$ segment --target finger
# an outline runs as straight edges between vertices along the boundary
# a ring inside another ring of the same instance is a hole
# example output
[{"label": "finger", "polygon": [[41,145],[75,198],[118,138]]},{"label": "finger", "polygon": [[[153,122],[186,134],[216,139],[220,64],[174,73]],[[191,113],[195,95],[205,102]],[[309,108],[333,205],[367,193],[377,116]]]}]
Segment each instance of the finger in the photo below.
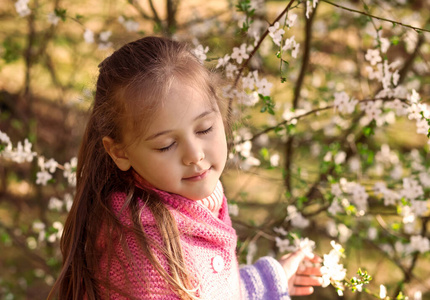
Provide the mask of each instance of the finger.
[{"label": "finger", "polygon": [[320,276],[322,275],[320,267],[307,267],[303,268],[299,268],[297,272],[297,275],[311,275]]},{"label": "finger", "polygon": [[290,296],[303,296],[310,295],[312,294],[314,290],[313,287],[304,287],[296,286],[290,289],[289,292]]},{"label": "finger", "polygon": [[306,256],[305,258],[306,260],[311,262],[314,263],[321,263],[323,261],[322,258],[317,255],[313,254],[315,255],[312,257]]},{"label": "finger", "polygon": [[321,277],[305,276],[296,276],[293,284],[295,286],[321,286],[322,284],[322,279]]},{"label": "finger", "polygon": [[304,251],[300,250],[298,250],[294,252],[283,256],[281,259],[283,267],[286,268],[293,270],[297,270],[301,263],[304,259],[305,258],[305,254]]},{"label": "finger", "polygon": [[290,259],[299,260],[297,261],[302,261],[306,256],[305,252],[301,249],[300,249],[285,255],[280,258],[284,260]]}]

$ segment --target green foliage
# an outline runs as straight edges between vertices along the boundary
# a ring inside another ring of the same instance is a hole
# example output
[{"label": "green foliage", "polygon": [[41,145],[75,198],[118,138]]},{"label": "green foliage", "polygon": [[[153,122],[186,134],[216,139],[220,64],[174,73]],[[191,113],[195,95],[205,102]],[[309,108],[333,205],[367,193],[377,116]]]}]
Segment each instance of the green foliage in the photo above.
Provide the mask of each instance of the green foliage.
[{"label": "green foliage", "polygon": [[259,96],[260,100],[262,100],[263,104],[262,102],[263,105],[260,110],[261,113],[267,112],[272,115],[275,115],[275,110],[274,112],[275,104],[273,100],[270,96],[264,96],[261,94],[257,95]]},{"label": "green foliage", "polygon": [[16,37],[11,36],[7,36],[5,40],[4,40],[2,44],[3,48],[3,58],[6,63],[11,63],[16,61],[20,58],[22,54],[22,50],[21,43],[17,41]]}]

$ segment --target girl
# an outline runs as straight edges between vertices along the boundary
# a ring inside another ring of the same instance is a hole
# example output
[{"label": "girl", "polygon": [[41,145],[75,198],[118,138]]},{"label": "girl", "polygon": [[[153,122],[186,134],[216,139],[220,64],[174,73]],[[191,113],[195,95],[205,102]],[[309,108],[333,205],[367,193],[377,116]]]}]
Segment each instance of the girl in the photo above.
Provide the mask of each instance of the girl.
[{"label": "girl", "polygon": [[225,103],[217,96],[213,77],[184,44],[158,37],[147,37],[123,46],[99,65],[100,70],[94,104],[78,157],[76,197],[65,225],[61,246],[63,257],[63,269],[50,295],[50,300],[58,292],[61,299],[289,299],[289,295],[303,295],[312,293],[312,285],[319,285],[319,267],[309,267],[297,271],[302,260],[318,261],[318,257],[308,258],[301,250],[278,261],[269,257],[262,258],[253,265],[239,269],[235,254],[236,236],[227,211],[227,205],[219,179],[227,159],[227,148],[225,130],[228,126]]}]

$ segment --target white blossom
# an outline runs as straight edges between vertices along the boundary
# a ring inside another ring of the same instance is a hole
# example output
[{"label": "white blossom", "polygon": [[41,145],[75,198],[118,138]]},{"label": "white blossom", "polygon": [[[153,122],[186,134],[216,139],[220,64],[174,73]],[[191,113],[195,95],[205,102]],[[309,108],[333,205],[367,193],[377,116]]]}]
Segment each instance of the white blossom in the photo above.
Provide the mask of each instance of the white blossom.
[{"label": "white blossom", "polygon": [[399,158],[397,154],[393,151],[391,151],[389,145],[385,144],[384,144],[381,146],[381,150],[377,152],[375,156],[375,160],[378,162],[386,165],[397,164],[399,163]]},{"label": "white blossom", "polygon": [[54,173],[58,165],[58,164],[55,160],[51,158],[52,159],[50,159],[46,162],[44,164],[44,168],[49,169],[47,170],[51,173]]},{"label": "white blossom", "polygon": [[335,155],[334,160],[335,164],[341,164],[345,162],[346,158],[346,152],[342,151],[339,152]]},{"label": "white blossom", "polygon": [[411,121],[413,119],[418,120],[422,117],[420,113],[421,113],[421,109],[420,108],[417,104],[413,103],[408,108],[408,117]]},{"label": "white blossom", "polygon": [[425,119],[421,119],[416,121],[417,131],[418,134],[423,134],[427,135],[429,131],[430,127],[430,125],[428,125],[428,121]]},{"label": "white blossom", "polygon": [[416,219],[416,216],[414,212],[410,206],[406,205],[400,205],[400,215],[403,216],[402,222],[405,224],[410,223],[414,223]]},{"label": "white blossom", "polygon": [[228,211],[230,215],[237,217],[239,213],[239,209],[238,205],[233,203],[229,203],[228,206]]},{"label": "white blossom", "polygon": [[411,210],[418,216],[423,216],[427,213],[428,209],[428,200],[411,200]]},{"label": "white blossom", "polygon": [[28,4],[29,0],[18,0],[15,4],[15,8],[18,14],[22,17],[28,16],[31,12],[31,11],[28,6]]},{"label": "white blossom", "polygon": [[265,78],[262,79],[257,82],[256,81],[257,90],[258,88],[258,93],[263,95],[264,96],[270,96],[270,92],[273,85],[271,82],[270,82]]},{"label": "white blossom", "polygon": [[338,224],[339,237],[339,241],[343,243],[347,242],[352,234],[352,230],[348,228],[345,224],[339,223],[341,224]]},{"label": "white blossom", "polygon": [[55,12],[51,12],[49,13],[47,18],[49,23],[55,26],[58,25],[59,20],[60,22],[60,16],[59,18]]},{"label": "white blossom", "polygon": [[64,165],[64,167],[63,176],[68,179],[69,184],[72,186],[76,186],[76,170],[75,170],[77,166],[77,158],[75,157],[73,157],[70,162],[66,162]]},{"label": "white blossom", "polygon": [[370,62],[371,65],[376,65],[377,63],[382,61],[382,59],[380,55],[380,53],[378,49],[368,49],[368,50],[365,56],[365,59]]},{"label": "white blossom", "polygon": [[349,170],[350,168],[351,172],[357,173],[360,172],[361,168],[361,162],[359,157],[358,156],[354,156],[350,158],[348,162]]},{"label": "white blossom", "polygon": [[45,171],[40,171],[42,172],[37,172],[36,177],[37,175],[36,184],[46,185],[49,180],[52,179],[52,175],[49,173]]},{"label": "white blossom", "polygon": [[287,16],[286,23],[287,27],[290,28],[293,26],[297,18],[297,14],[290,14],[290,12]]},{"label": "white blossom", "polygon": [[[6,147],[1,153],[2,156],[7,159],[19,163],[27,162],[31,162],[36,155],[36,153],[31,151],[32,145],[27,139],[24,140],[24,145],[20,142],[17,143],[17,147],[15,149],[13,148],[11,143],[8,143]],[[4,140],[7,140],[7,136],[2,135]]]},{"label": "white blossom", "polygon": [[368,232],[368,238],[371,240],[375,240],[377,238],[378,232],[376,228],[374,227],[369,227]]},{"label": "white blossom", "polygon": [[308,219],[304,218],[302,214],[301,213],[297,213],[297,215],[293,218],[291,220],[291,224],[293,227],[300,228],[305,228],[309,226],[310,222]]},{"label": "white blossom", "polygon": [[259,101],[259,97],[257,92],[253,92],[248,94],[247,92],[242,92],[237,94],[238,99],[238,103],[242,104],[246,106],[251,107],[258,103]]},{"label": "white blossom", "polygon": [[403,168],[401,164],[397,164],[399,165],[394,166],[393,170],[390,172],[390,176],[395,180],[398,180],[403,177]]},{"label": "white blossom", "polygon": [[340,262],[340,257],[342,256],[343,248],[338,244],[333,241],[332,240],[331,244],[333,248],[328,254],[324,254],[323,259],[323,266],[319,269],[321,270],[323,283],[322,284],[323,287],[327,287],[331,283],[338,288],[342,286],[341,280],[342,282],[345,278],[346,274],[346,270]]},{"label": "white blossom", "polygon": [[7,145],[12,143],[11,142],[11,141],[8,135],[0,130],[0,142]]},{"label": "white blossom", "polygon": [[35,221],[32,226],[33,230],[35,233],[39,233],[38,240],[40,242],[42,242],[45,238],[46,233],[45,230],[46,225],[43,223],[39,221]]},{"label": "white blossom", "polygon": [[270,165],[274,167],[275,167],[279,166],[279,162],[280,158],[279,154],[273,154],[270,158]]},{"label": "white blossom", "polygon": [[341,197],[343,192],[342,191],[339,184],[337,183],[331,185],[331,192],[334,196],[339,197]]},{"label": "white blossom", "polygon": [[193,51],[194,55],[203,63],[204,59],[205,61],[207,57],[206,54],[209,50],[209,46],[203,47],[203,45],[199,44]]},{"label": "white blossom", "polygon": [[228,62],[230,59],[230,57],[227,53],[223,58],[219,58],[218,61],[216,68],[224,67]]},{"label": "white blossom", "polygon": [[380,38],[379,40],[381,44],[381,51],[382,53],[386,53],[390,45],[390,41],[386,38]]},{"label": "white blossom", "polygon": [[414,293],[414,297],[413,300],[422,300],[422,293],[421,291],[417,291]]},{"label": "white blossom", "polygon": [[387,290],[385,286],[381,284],[380,287],[380,291],[379,295],[380,299],[385,299],[387,296]]},{"label": "white blossom", "polygon": [[410,178],[404,178],[403,181],[403,188],[400,192],[400,195],[405,198],[410,200],[414,200],[419,197],[423,195],[424,193],[423,189],[421,185],[419,185],[418,181],[409,177]]},{"label": "white blossom", "polygon": [[272,26],[271,26],[268,28],[269,34],[272,38],[274,43],[279,46],[282,40],[282,37],[285,32],[282,28],[279,28],[280,26],[279,22],[274,22],[276,23]]},{"label": "white blossom", "polygon": [[50,234],[47,238],[48,242],[52,242],[51,243],[55,242],[55,241],[60,239],[62,235],[64,227],[62,223],[57,221],[53,223],[52,227],[57,230],[55,231],[57,232]]},{"label": "white blossom", "polygon": [[419,176],[419,179],[423,187],[427,188],[430,187],[430,174],[427,170],[426,172],[420,172],[418,176]]},{"label": "white blossom", "polygon": [[316,5],[318,2],[318,0],[307,0],[306,3],[306,18],[308,18],[309,20],[310,15],[313,11],[313,10],[316,6]]},{"label": "white blossom", "polygon": [[241,165],[242,169],[246,171],[250,169],[252,167],[258,166],[262,163],[258,159],[252,156],[248,156],[244,161],[242,161]]},{"label": "white blossom", "polygon": [[64,202],[66,206],[66,211],[69,212],[70,212],[71,207],[73,203],[73,196],[71,194],[67,193],[68,194],[65,194],[64,198]]},{"label": "white blossom", "polygon": [[382,111],[380,108],[382,105],[382,101],[369,101],[368,100],[367,105],[363,106],[365,107],[364,111],[365,110],[366,115],[370,120],[375,119],[375,120],[381,115]]},{"label": "white blossom", "polygon": [[50,210],[61,211],[64,205],[63,201],[55,197],[51,197],[49,201],[48,207]]},{"label": "white blossom", "polygon": [[236,60],[238,64],[241,64],[243,60],[244,59],[248,59],[249,57],[250,56],[246,53],[246,49],[247,45],[244,43],[239,47],[234,47],[233,50],[231,57],[232,58]]},{"label": "white blossom", "polygon": [[251,72],[249,72],[247,76],[242,77],[242,85],[244,89],[248,89],[253,90],[255,86],[255,81],[254,74]]},{"label": "white blossom", "polygon": [[118,18],[118,22],[122,24],[126,29],[129,32],[137,32],[139,28],[139,23],[134,21],[135,20],[130,19],[124,20],[126,19],[122,16],[119,16]]},{"label": "white blossom", "polygon": [[283,236],[285,236],[289,233],[282,227],[275,227],[274,226],[273,231]]},{"label": "white blossom", "polygon": [[298,228],[305,228],[309,226],[310,222],[309,220],[305,219],[301,213],[297,211],[296,207],[292,205],[287,206],[288,216],[286,217],[286,221],[290,221],[292,226]]},{"label": "white blossom", "polygon": [[341,212],[344,211],[337,200],[338,199],[334,199],[328,209],[328,212],[333,215],[337,215],[336,214]]},{"label": "white blossom", "polygon": [[397,116],[403,116],[407,114],[408,110],[408,106],[398,99],[394,99],[396,100],[390,102],[386,102],[384,105],[385,108],[394,110]]},{"label": "white blossom", "polygon": [[291,248],[290,241],[288,239],[282,240],[281,238],[277,237],[275,239],[276,245],[281,253],[284,252],[289,251]]},{"label": "white blossom", "polygon": [[334,103],[334,111],[339,110],[340,113],[346,113],[350,114],[354,112],[355,108],[358,103],[358,100],[349,97],[346,92],[342,91],[343,92],[338,92],[334,93],[334,98],[335,96]]},{"label": "white blossom", "polygon": [[112,45],[112,42],[102,42],[98,44],[98,49],[101,50],[105,50],[109,49]]},{"label": "white blossom", "polygon": [[112,34],[112,32],[110,31],[105,31],[101,32],[99,36],[100,36],[100,40],[104,42],[107,42]]},{"label": "white blossom", "polygon": [[413,252],[417,251],[421,253],[424,253],[430,251],[430,242],[428,238],[418,235],[414,235],[416,236],[411,236],[410,243],[410,251]]},{"label": "white blossom", "polygon": [[300,44],[295,41],[295,37],[294,35],[289,38],[285,40],[284,46],[282,48],[283,51],[292,50],[292,54],[291,54],[293,58],[297,58],[297,55],[299,50]]},{"label": "white blossom", "polygon": [[237,71],[237,66],[233,64],[229,63],[228,62],[225,69],[226,75],[226,77],[232,79],[233,79],[235,74],[239,71]]},{"label": "white blossom", "polygon": [[94,32],[91,30],[87,28],[84,33],[84,39],[86,43],[90,44],[94,43]]}]

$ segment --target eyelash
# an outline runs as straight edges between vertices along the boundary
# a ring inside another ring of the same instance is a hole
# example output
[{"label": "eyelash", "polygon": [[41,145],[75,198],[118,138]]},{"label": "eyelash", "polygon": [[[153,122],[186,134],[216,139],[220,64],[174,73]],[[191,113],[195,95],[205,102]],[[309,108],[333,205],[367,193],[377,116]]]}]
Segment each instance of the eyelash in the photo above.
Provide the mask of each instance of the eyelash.
[{"label": "eyelash", "polygon": [[202,135],[210,133],[213,129],[213,126],[212,126],[207,129],[202,131],[196,132],[199,134],[204,134]]},{"label": "eyelash", "polygon": [[[207,129],[202,131],[197,132],[197,134],[205,135],[209,133],[213,130],[213,126],[212,126]],[[174,141],[172,144],[168,146],[163,148],[157,149],[156,150],[160,152],[165,152],[171,149],[171,148],[175,143]]]}]

